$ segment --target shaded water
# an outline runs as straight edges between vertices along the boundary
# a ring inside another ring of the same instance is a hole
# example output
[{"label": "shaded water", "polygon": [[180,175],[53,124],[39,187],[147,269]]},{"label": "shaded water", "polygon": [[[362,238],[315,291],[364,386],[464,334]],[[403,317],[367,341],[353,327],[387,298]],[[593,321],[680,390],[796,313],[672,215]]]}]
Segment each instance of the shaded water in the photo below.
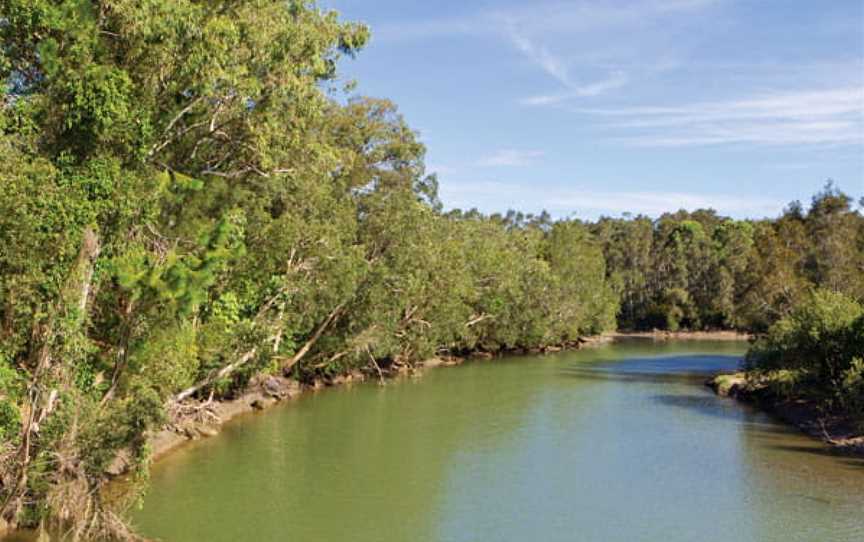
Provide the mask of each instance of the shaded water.
[{"label": "shaded water", "polygon": [[220,437],[191,445],[153,467],[152,488],[135,520],[145,534],[169,542],[198,541],[350,541],[354,542],[631,541],[864,541],[864,461],[827,455],[818,444],[733,401],[718,398],[702,386],[705,374],[736,368],[746,345],[739,343],[658,343],[638,341],[546,357],[511,358],[428,372],[421,379],[330,390],[227,425]]}]

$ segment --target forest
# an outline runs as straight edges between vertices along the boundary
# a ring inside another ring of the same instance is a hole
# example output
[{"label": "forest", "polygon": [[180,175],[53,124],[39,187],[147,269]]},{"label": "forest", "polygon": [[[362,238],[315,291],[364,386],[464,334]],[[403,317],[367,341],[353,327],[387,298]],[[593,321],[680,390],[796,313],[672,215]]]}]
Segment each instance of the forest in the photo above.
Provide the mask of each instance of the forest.
[{"label": "forest", "polygon": [[389,100],[361,97],[337,81],[337,62],[360,52],[370,32],[304,0],[152,1],[108,0],[5,0],[0,3],[0,76],[4,80],[0,135],[0,517],[12,525],[64,524],[84,539],[135,538],[106,494],[106,467],[122,449],[132,456],[137,467],[127,504],[146,489],[149,432],[166,422],[170,405],[194,397],[230,397],[260,374],[285,374],[304,382],[359,370],[374,373],[444,355],[525,350],[564,345],[611,330],[743,330],[764,334],[749,358],[754,370],[794,370],[802,383],[812,378],[836,408],[864,410],[864,222],[859,203],[829,183],[808,205],[794,202],[775,219],[733,220],[710,210],[587,221],[514,212],[486,215],[474,210],[447,210],[437,196],[438,178],[424,169],[424,145]]}]

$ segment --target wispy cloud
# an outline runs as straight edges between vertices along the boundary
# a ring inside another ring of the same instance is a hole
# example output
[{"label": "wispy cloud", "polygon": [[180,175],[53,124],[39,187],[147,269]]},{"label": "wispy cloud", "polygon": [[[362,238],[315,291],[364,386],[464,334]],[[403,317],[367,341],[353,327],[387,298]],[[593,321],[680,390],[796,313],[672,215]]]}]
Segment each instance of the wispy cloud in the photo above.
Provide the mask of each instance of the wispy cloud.
[{"label": "wispy cloud", "polygon": [[484,167],[518,167],[527,166],[532,164],[545,155],[544,151],[536,150],[528,150],[502,149],[478,161],[477,165]]},{"label": "wispy cloud", "polygon": [[546,46],[534,42],[511,26],[509,30],[509,38],[518,50],[549,75],[566,88],[566,92],[534,96],[522,100],[522,104],[535,106],[555,104],[579,97],[588,97],[597,96],[626,85],[629,81],[629,77],[621,70],[616,70],[603,79],[591,82],[583,82],[575,80],[571,75],[566,62],[563,58],[552,53]]},{"label": "wispy cloud", "polygon": [[550,52],[545,46],[537,44],[525,36],[520,34],[513,29],[510,30],[510,39],[520,52],[521,52],[559,82],[569,87],[573,85],[569,75],[568,70],[563,60]]},{"label": "wispy cloud", "polygon": [[552,105],[562,103],[578,97],[589,97],[601,95],[608,91],[623,87],[630,82],[630,78],[622,71],[618,70],[610,74],[607,78],[587,84],[570,86],[570,90],[566,92],[554,94],[539,95],[526,98],[520,101],[523,105],[536,106]]},{"label": "wispy cloud", "polygon": [[[504,39],[526,58],[564,88],[556,92],[550,92],[522,99],[521,104],[535,106],[552,105],[580,98],[595,97],[626,86],[635,76],[629,71],[649,69],[656,61],[640,57],[635,61],[632,54],[643,52],[645,36],[633,37],[634,30],[680,14],[689,15],[727,0],[622,0],[618,2],[602,2],[587,0],[546,0],[516,6],[497,7],[446,18],[418,21],[402,21],[387,23],[375,27],[374,40],[399,41],[465,36]],[[635,48],[630,44],[609,44],[609,36],[618,36],[622,43],[638,39],[640,46]],[[670,61],[663,58],[669,51],[655,51],[651,56],[666,67]],[[599,55],[603,60],[590,66],[576,60]]]},{"label": "wispy cloud", "polygon": [[684,11],[698,9],[702,9],[713,5],[720,4],[722,0],[653,0],[647,4],[657,11]]},{"label": "wispy cloud", "polygon": [[[494,14],[506,36],[521,53],[564,87],[563,91],[542,94],[522,99],[520,103],[529,106],[550,106],[580,98],[600,96],[628,85],[633,77],[624,67],[642,72],[657,72],[679,64],[670,60],[668,52],[660,52],[648,63],[641,53],[644,46],[623,45],[634,29],[651,26],[652,22],[684,13],[690,14],[721,2],[721,0],[637,0],[619,3],[571,2],[540,3],[527,10],[500,12]],[[573,59],[565,51],[573,52],[574,44],[579,50],[578,57],[593,56],[605,57],[606,73],[597,73],[597,62],[592,66],[582,63],[575,69]],[[622,38],[610,47],[607,40],[610,35]],[[552,40],[558,45],[558,53],[548,44]],[[601,51],[597,49],[597,43],[606,43]],[[637,63],[633,61],[634,54],[640,59]],[[577,30],[580,37],[572,38]]]},{"label": "wispy cloud", "polygon": [[583,218],[595,218],[602,215],[615,216],[625,213],[642,214],[655,217],[682,209],[691,210],[713,208],[722,214],[737,217],[757,217],[774,216],[780,213],[786,202],[781,202],[767,197],[674,192],[602,191],[578,188],[560,188],[546,189],[540,194],[528,184],[513,184],[494,181],[462,182],[447,181],[441,185],[441,194],[445,204],[453,207],[476,206],[487,212],[503,211],[502,207],[524,207],[524,202],[530,201],[536,211],[546,209],[560,217],[574,213]]},{"label": "wispy cloud", "polygon": [[611,138],[638,146],[661,147],[676,147],[742,143],[778,145],[817,144],[864,144],[864,87],[849,87],[838,89],[777,93],[730,101],[688,104],[677,106],[629,107],[609,109],[573,109],[576,112],[602,119],[606,127],[617,133]]}]

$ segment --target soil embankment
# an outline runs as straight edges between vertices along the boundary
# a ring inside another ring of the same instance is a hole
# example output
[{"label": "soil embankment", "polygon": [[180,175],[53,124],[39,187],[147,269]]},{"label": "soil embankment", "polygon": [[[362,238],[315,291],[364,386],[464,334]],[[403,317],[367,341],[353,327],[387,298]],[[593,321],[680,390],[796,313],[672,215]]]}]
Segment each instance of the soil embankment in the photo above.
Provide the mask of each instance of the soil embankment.
[{"label": "soil embankment", "polygon": [[[285,377],[269,376],[254,379],[244,392],[231,399],[207,401],[188,401],[172,407],[170,414],[171,422],[150,437],[153,461],[157,460],[190,441],[216,436],[220,431],[222,425],[239,416],[266,409],[284,401],[295,399],[304,393],[316,391],[331,387],[365,381],[370,378],[390,378],[410,373],[416,374],[431,368],[461,364],[466,358],[462,357],[431,358],[413,367],[403,366],[391,368],[380,374],[357,371],[329,379],[319,379],[307,385]],[[748,335],[726,331],[694,332],[656,332],[614,333],[582,338],[566,345],[552,346],[525,352],[520,351],[497,353],[476,352],[469,354],[467,358],[490,358],[509,353],[553,353],[568,350],[600,346],[620,339],[637,338],[659,340],[696,340],[739,341],[749,339]],[[125,473],[129,467],[127,459],[121,454],[109,469],[109,474],[116,476]]]},{"label": "soil embankment", "polygon": [[618,332],[608,335],[614,339],[638,338],[647,339],[651,339],[660,341],[677,340],[696,340],[719,341],[749,341],[752,337],[752,335],[735,331],[720,330],[716,331],[670,331],[654,330],[656,331],[636,332]]},{"label": "soil embankment", "polygon": [[844,455],[864,456],[864,437],[849,419],[841,415],[826,413],[815,401],[804,398],[788,398],[775,393],[772,389],[769,382],[748,377],[746,373],[740,373],[719,375],[706,381],[706,385],[711,388],[719,395],[755,405],[759,408],[795,427],[810,436],[826,443],[832,451]]}]

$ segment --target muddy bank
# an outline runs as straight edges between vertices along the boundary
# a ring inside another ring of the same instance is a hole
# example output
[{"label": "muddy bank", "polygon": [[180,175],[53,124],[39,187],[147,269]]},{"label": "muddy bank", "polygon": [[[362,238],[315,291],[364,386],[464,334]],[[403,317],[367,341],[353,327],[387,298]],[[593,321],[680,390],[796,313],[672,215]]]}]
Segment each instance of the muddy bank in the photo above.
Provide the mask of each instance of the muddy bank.
[{"label": "muddy bank", "polygon": [[[408,374],[418,374],[424,370],[438,367],[458,365],[469,359],[488,359],[508,355],[531,354],[550,354],[564,351],[595,347],[611,343],[617,340],[631,338],[649,338],[657,340],[746,340],[749,336],[731,332],[679,332],[615,333],[586,337],[564,344],[533,349],[522,349],[498,352],[471,352],[460,356],[433,358],[412,366],[405,365],[389,367],[379,374],[374,371],[364,372],[358,371],[328,379],[319,379],[309,384],[304,384],[288,378],[275,376],[260,377],[253,380],[244,392],[232,399],[207,401],[189,401],[173,406],[170,412],[171,422],[149,438],[154,462],[172,451],[191,441],[218,435],[222,425],[235,418],[269,408],[281,402],[294,399],[305,393],[317,391],[331,387],[361,382],[371,379],[388,379]],[[110,467],[109,475],[116,476],[128,471],[127,457],[120,456]]]},{"label": "muddy bank", "polygon": [[[327,388],[362,382],[374,378],[389,379],[408,374],[417,374],[425,369],[462,364],[466,358],[434,358],[413,366],[391,367],[380,374],[356,371],[328,379],[321,378],[306,384],[282,376],[264,376],[254,379],[244,391],[235,397],[226,399],[202,401],[191,400],[169,407],[170,422],[159,431],[150,436],[151,461],[157,461],[185,444],[196,440],[218,436],[223,425],[236,418],[268,409],[280,403],[298,398],[305,393],[316,392]],[[128,456],[121,454],[108,469],[109,476],[120,476],[129,470]]]},{"label": "muddy bank", "polygon": [[779,396],[771,390],[769,383],[749,378],[743,373],[719,375],[706,381],[706,385],[711,388],[719,395],[755,405],[762,410],[795,427],[811,437],[822,441],[834,452],[843,455],[864,456],[864,437],[854,426],[848,418],[834,414],[825,413],[815,401],[799,398],[791,399]]},{"label": "muddy bank", "polygon": [[[149,438],[153,462],[189,442],[218,435],[222,425],[238,417],[266,409],[284,401],[295,399],[305,393],[318,391],[331,387],[361,382],[371,379],[388,379],[409,374],[418,374],[427,369],[458,365],[470,359],[489,359],[508,355],[531,354],[550,354],[565,351],[602,346],[622,339],[643,338],[658,340],[716,340],[740,341],[749,339],[749,335],[726,331],[698,332],[655,332],[628,333],[619,332],[581,338],[565,344],[533,349],[521,349],[497,352],[472,352],[459,356],[433,358],[412,366],[402,365],[387,368],[379,374],[371,370],[367,372],[355,371],[329,379],[319,379],[309,384],[304,384],[288,378],[276,376],[259,377],[253,380],[244,392],[231,399],[208,401],[189,401],[173,406],[170,412],[171,422]],[[116,476],[128,471],[127,458],[121,456],[110,466],[109,475]]]},{"label": "muddy bank", "polygon": [[[407,375],[417,375],[428,369],[459,365],[470,359],[490,359],[507,355],[555,353],[563,351],[594,347],[610,343],[616,340],[617,333],[583,338],[566,344],[534,349],[497,352],[473,352],[458,356],[432,358],[415,365],[399,365],[386,368],[379,374],[375,371],[356,371],[329,379],[320,378],[306,385],[288,378],[276,376],[264,376],[254,379],[243,393],[234,398],[208,401],[189,401],[170,407],[169,416],[172,421],[150,437],[149,441],[152,452],[151,461],[156,461],[189,442],[218,435],[222,425],[240,416],[267,409],[284,401],[289,401],[304,394],[332,387],[362,382],[371,379],[385,380]],[[120,476],[129,470],[128,458],[121,454],[108,469],[109,476]]]}]

